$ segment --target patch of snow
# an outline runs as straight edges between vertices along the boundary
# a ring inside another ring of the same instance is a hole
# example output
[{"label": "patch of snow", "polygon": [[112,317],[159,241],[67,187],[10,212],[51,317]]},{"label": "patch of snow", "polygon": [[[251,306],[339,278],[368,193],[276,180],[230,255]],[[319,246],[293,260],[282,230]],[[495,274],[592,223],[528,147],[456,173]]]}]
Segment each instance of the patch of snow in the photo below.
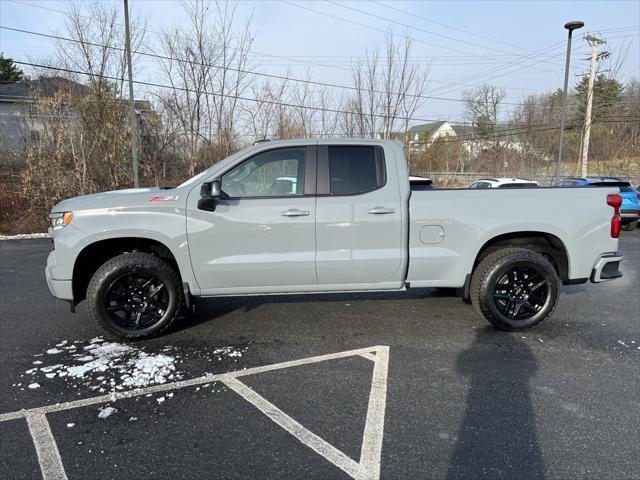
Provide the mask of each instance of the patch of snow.
[{"label": "patch of snow", "polygon": [[[249,347],[225,346],[203,350],[183,349],[173,346],[164,346],[154,354],[136,346],[108,341],[99,336],[87,341],[71,340],[60,340],[54,348],[48,346],[45,352],[50,355],[55,355],[56,362],[48,365],[41,360],[34,360],[31,368],[21,376],[29,375],[34,380],[61,380],[67,383],[68,388],[84,387],[92,391],[103,393],[109,393],[171,382],[183,379],[183,373],[177,367],[191,356],[206,361],[232,359],[236,362]],[[172,398],[168,393],[164,398]],[[42,356],[41,352],[33,357]]]},{"label": "patch of snow", "polygon": [[620,340],[617,340],[618,343],[623,346],[628,348],[628,345],[624,342]]},{"label": "patch of snow", "polygon": [[16,240],[29,239],[48,238],[52,237],[47,233],[33,233],[31,234],[27,234],[5,235],[0,235],[0,240]]},{"label": "patch of snow", "polygon": [[30,389],[35,389],[40,387],[39,383],[34,383],[36,382],[29,384],[28,387]]},{"label": "patch of snow", "polygon": [[159,404],[164,402],[165,401],[165,397],[160,397],[155,400],[159,403]]},{"label": "patch of snow", "polygon": [[67,423],[67,428],[73,428],[76,424],[74,423]]},{"label": "patch of snow", "polygon": [[102,419],[106,419],[118,410],[108,405],[99,409],[98,417]]},{"label": "patch of snow", "polygon": [[131,372],[122,376],[123,385],[129,387],[142,387],[151,384],[159,384],[166,383],[168,378],[175,370],[175,357],[164,355],[149,355],[142,352],[134,364]]},{"label": "patch of snow", "polygon": [[232,346],[228,346],[224,347],[221,347],[214,350],[213,354],[218,356],[218,359],[221,360],[223,356],[232,357],[242,357],[242,351]]}]

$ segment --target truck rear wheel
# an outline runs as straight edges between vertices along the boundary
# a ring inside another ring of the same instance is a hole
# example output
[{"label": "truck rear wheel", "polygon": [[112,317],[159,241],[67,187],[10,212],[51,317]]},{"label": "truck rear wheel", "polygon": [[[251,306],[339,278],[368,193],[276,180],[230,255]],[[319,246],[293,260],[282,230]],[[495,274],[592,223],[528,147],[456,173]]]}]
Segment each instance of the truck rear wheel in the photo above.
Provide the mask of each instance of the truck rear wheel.
[{"label": "truck rear wheel", "polygon": [[135,252],[122,254],[109,260],[98,269],[90,280],[87,291],[88,314],[110,332],[123,338],[134,339],[148,338],[159,334],[166,330],[176,319],[184,300],[179,274],[171,266],[153,254]]},{"label": "truck rear wheel", "polygon": [[490,254],[480,262],[472,276],[470,292],[472,304],[478,313],[499,329],[512,331],[530,328],[551,315],[557,306],[560,287],[560,280],[554,267],[549,260],[539,253],[520,248],[505,248]]}]

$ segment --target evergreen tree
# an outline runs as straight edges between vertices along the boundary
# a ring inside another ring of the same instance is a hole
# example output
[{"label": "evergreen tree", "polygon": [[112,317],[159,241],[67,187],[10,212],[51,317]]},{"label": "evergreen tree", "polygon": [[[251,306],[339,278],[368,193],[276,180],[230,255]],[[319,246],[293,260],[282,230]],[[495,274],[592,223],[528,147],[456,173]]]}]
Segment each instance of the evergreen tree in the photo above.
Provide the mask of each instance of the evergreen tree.
[{"label": "evergreen tree", "polygon": [[[592,111],[592,120],[596,121],[600,118],[607,116],[607,113],[614,108],[616,104],[620,99],[624,90],[623,84],[612,78],[608,78],[603,74],[599,74],[594,81]],[[576,87],[576,93],[578,101],[580,119],[584,118],[587,103],[588,81],[588,76],[584,76],[580,82]]]},{"label": "evergreen tree", "polygon": [[11,58],[5,58],[1,52],[0,55],[0,81],[5,82],[16,82],[24,79],[24,75],[22,71],[14,64]]}]

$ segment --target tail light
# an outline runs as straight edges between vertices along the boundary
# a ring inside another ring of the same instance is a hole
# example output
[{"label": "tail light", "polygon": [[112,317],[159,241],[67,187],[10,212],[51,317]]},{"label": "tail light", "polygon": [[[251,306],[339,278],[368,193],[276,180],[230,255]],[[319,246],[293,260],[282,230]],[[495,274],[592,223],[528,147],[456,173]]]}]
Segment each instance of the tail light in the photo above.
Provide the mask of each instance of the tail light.
[{"label": "tail light", "polygon": [[619,238],[620,230],[621,219],[620,214],[620,207],[622,203],[622,199],[620,195],[616,194],[608,194],[607,197],[607,204],[614,208],[614,214],[611,220],[611,238]]}]

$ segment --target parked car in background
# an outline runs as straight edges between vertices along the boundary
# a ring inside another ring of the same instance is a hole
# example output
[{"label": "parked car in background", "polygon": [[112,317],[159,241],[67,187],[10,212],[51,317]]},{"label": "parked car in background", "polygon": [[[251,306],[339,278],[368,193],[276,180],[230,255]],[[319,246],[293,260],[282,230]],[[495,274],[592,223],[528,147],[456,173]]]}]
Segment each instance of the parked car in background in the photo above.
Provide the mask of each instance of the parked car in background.
[{"label": "parked car in background", "polygon": [[409,176],[410,183],[410,187],[411,191],[435,190],[435,187],[431,179],[425,177],[419,176]]},{"label": "parked car in background", "polygon": [[534,188],[539,186],[538,182],[524,179],[512,178],[504,178],[487,178],[478,180],[472,183],[468,188],[473,189],[505,188]]},{"label": "parked car in background", "polygon": [[622,223],[621,228],[625,230],[631,230],[637,226],[638,221],[640,221],[640,193],[632,187],[630,182],[624,180],[618,177],[569,177],[563,179],[554,186],[559,187],[619,187],[622,200],[622,204],[620,208],[620,214]]}]

